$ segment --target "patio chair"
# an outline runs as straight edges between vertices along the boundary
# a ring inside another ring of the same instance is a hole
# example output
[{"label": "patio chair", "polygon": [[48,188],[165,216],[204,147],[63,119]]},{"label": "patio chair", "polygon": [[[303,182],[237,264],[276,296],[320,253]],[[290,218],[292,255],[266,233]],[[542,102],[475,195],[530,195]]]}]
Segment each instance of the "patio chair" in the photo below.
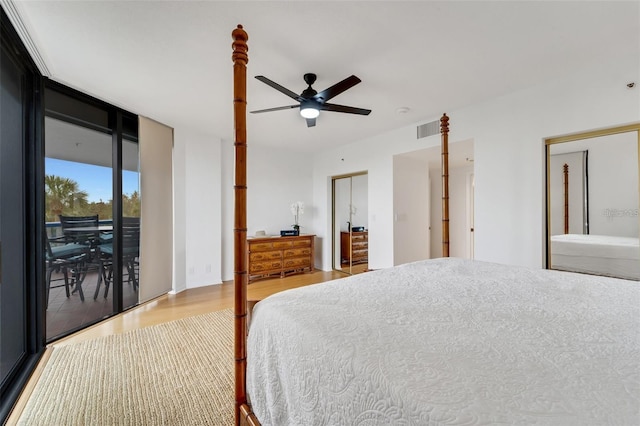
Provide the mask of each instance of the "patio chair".
[{"label": "patio chair", "polygon": [[99,223],[98,215],[84,216],[73,216],[59,215],[62,231],[66,242],[71,243],[75,243],[94,246],[99,243],[99,233],[98,229]]},{"label": "patio chair", "polygon": [[78,291],[81,301],[84,301],[84,296],[82,288],[82,282],[86,274],[86,264],[91,254],[89,246],[76,243],[67,243],[64,236],[60,237],[48,238],[45,234],[45,243],[46,251],[45,255],[46,265],[46,276],[45,283],[47,287],[46,296],[46,306],[48,306],[50,291],[53,288],[63,287],[61,285],[52,285],[52,276],[53,272],[59,272],[63,274],[64,284],[67,298],[71,296],[70,288],[75,286],[74,291]]},{"label": "patio chair", "polygon": [[[138,265],[140,237],[140,217],[122,217],[122,250],[123,264],[127,271],[128,282],[133,285],[135,291],[138,287]],[[104,281],[105,289],[103,298],[107,298],[109,287],[113,278],[113,243],[106,243],[99,246],[101,267],[100,268],[101,273],[98,282],[94,296],[94,301],[98,297],[101,282]]]}]

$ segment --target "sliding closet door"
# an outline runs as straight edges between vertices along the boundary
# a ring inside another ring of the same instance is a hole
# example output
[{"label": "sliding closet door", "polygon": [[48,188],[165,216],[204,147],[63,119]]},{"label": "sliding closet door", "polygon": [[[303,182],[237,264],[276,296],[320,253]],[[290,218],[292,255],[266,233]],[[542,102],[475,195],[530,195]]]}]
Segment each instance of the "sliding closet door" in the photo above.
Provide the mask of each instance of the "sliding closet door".
[{"label": "sliding closet door", "polygon": [[368,238],[368,178],[366,172],[332,178],[333,241],[333,269],[350,274],[360,273],[368,270],[368,253],[369,249]]},{"label": "sliding closet door", "polygon": [[140,281],[139,302],[144,302],[171,291],[173,282],[173,220],[172,171],[173,129],[160,123],[144,117],[139,117],[139,138],[141,183],[141,216],[140,239]]},{"label": "sliding closet door", "polygon": [[351,177],[345,177],[341,178],[337,178],[333,180],[333,217],[334,229],[333,233],[334,249],[334,269],[349,273],[351,273],[351,236],[350,232],[351,214]]}]

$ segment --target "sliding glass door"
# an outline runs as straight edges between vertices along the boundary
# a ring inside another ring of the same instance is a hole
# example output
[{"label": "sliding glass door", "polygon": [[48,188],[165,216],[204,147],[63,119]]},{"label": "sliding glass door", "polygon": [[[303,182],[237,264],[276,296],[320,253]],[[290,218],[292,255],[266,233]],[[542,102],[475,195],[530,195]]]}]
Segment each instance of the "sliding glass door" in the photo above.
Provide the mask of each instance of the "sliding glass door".
[{"label": "sliding glass door", "polygon": [[0,422],[3,422],[43,351],[41,328],[42,320],[36,283],[40,277],[38,268],[39,260],[35,247],[40,247],[34,236],[42,229],[37,221],[38,201],[35,192],[36,185],[39,129],[37,117],[40,104],[37,90],[41,81],[37,70],[10,24],[5,12],[1,8],[0,13],[0,187]]},{"label": "sliding glass door", "polygon": [[128,112],[42,77],[7,16],[4,3],[0,9],[0,349],[0,422],[4,421],[43,353],[46,342],[138,304],[139,250],[129,237],[139,231],[141,205],[137,115]]},{"label": "sliding glass door", "polygon": [[25,245],[24,222],[24,187],[23,133],[25,125],[23,117],[23,90],[22,85],[23,73],[20,67],[6,51],[3,46],[0,59],[1,71],[1,86],[0,111],[1,115],[0,138],[0,323],[1,327],[0,338],[0,381],[4,384],[26,353],[26,293],[24,263]]},{"label": "sliding glass door", "polygon": [[44,196],[45,200],[46,248],[44,291],[46,296],[46,340],[51,341],[95,323],[137,305],[139,300],[139,241],[140,221],[139,154],[137,136],[137,117],[51,81],[46,81],[45,100],[45,165]]},{"label": "sliding glass door", "polygon": [[[113,291],[109,291],[109,281],[103,278],[100,246],[112,240],[112,174],[111,135],[50,117],[45,117],[45,217],[48,243],[51,252],[46,261],[45,293],[47,292],[46,317],[47,341],[112,315],[114,311],[112,299]],[[79,217],[96,217],[79,224],[85,226],[69,226],[69,221]],[[76,231],[91,226],[97,226],[96,231]]]},{"label": "sliding glass door", "polygon": [[124,139],[122,143],[122,195],[123,259],[122,271],[123,277],[123,308],[128,309],[138,304],[140,299],[139,293],[140,281],[140,229],[141,223],[140,172],[139,147],[138,142]]}]

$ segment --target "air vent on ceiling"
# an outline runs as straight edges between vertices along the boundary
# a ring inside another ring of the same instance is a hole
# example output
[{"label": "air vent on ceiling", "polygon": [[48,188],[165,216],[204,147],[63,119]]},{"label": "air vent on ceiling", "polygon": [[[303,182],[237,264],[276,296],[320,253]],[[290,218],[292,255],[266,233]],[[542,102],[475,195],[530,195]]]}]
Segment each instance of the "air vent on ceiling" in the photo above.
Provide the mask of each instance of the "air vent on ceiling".
[{"label": "air vent on ceiling", "polygon": [[438,120],[431,122],[421,125],[417,126],[417,139],[418,139],[438,134],[440,129],[439,128],[439,124],[440,124]]}]

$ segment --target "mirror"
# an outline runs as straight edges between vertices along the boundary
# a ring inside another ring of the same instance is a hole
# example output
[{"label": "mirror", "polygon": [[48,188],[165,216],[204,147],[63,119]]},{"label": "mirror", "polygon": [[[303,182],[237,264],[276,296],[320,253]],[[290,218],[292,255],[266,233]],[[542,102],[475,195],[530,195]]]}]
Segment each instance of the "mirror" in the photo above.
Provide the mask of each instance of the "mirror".
[{"label": "mirror", "polygon": [[639,210],[639,170],[640,123],[595,131],[581,133],[546,140],[547,224],[547,268],[636,280],[640,280]]},{"label": "mirror", "polygon": [[333,269],[350,274],[360,273],[368,270],[368,176],[366,172],[332,178],[333,235]]}]

